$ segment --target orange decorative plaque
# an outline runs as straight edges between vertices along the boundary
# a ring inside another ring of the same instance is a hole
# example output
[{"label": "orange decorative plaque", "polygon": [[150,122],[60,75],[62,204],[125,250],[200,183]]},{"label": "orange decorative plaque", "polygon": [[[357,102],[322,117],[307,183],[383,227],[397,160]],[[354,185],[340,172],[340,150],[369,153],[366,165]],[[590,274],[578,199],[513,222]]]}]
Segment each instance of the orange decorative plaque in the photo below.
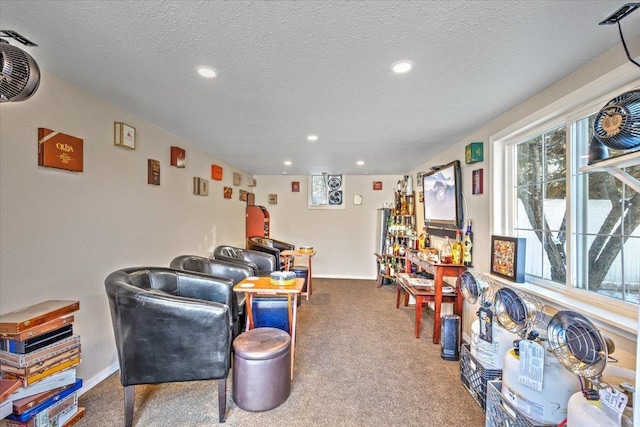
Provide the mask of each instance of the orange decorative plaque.
[{"label": "orange decorative plaque", "polygon": [[38,128],[38,165],[48,167],[56,168],[78,172],[83,172],[83,140],[78,138],[45,128]]},{"label": "orange decorative plaque", "polygon": [[215,180],[222,180],[223,174],[223,169],[221,166],[215,165],[211,165],[211,178]]}]

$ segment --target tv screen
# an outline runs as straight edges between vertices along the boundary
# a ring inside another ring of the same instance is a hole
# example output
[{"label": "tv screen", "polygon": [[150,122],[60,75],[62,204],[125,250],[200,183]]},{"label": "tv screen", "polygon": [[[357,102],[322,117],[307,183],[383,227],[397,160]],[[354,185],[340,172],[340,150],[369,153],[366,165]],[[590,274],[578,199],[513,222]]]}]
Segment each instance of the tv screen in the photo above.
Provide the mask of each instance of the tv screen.
[{"label": "tv screen", "polygon": [[424,195],[423,200],[425,225],[429,228],[462,229],[463,213],[462,214],[461,172],[460,162],[457,160],[448,164],[438,167],[423,175],[422,180]]}]

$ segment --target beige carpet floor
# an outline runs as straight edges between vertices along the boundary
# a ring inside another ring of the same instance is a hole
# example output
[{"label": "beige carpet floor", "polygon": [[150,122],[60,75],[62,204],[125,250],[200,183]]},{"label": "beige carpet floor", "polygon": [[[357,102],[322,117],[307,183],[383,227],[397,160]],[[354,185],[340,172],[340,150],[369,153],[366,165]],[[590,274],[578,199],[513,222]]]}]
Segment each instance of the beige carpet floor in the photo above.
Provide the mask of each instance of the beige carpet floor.
[{"label": "beige carpet floor", "polygon": [[[299,307],[294,379],[291,394],[286,402],[273,410],[257,413],[245,411],[235,406],[232,397],[231,373],[228,382],[228,399],[225,425],[231,426],[453,426],[484,427],[484,413],[460,382],[460,362],[444,361],[440,356],[440,346],[432,343],[433,312],[425,310],[421,339],[414,336],[415,320],[413,306],[395,309],[395,286],[376,287],[375,281],[324,279],[314,279],[314,294]],[[217,424],[217,387],[215,381],[207,381],[143,386],[136,387],[134,426],[209,426]],[[80,406],[86,407],[86,415],[76,426],[122,426],[124,422],[122,388],[116,373],[80,397]]]}]

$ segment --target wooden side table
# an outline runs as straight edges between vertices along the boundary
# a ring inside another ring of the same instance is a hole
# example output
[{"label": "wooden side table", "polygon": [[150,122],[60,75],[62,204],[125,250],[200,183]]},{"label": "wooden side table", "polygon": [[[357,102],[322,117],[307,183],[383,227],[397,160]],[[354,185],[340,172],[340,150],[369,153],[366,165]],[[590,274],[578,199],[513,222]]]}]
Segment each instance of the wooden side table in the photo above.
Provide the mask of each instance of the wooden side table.
[{"label": "wooden side table", "polygon": [[[440,339],[441,317],[441,303],[454,303],[454,313],[458,315],[462,320],[463,302],[463,298],[460,290],[459,275],[467,269],[464,265],[442,264],[429,262],[418,257],[417,253],[411,251],[406,254],[406,265],[407,271],[411,271],[411,263],[415,264],[424,271],[431,273],[434,277],[434,289],[423,288],[411,286],[406,280],[397,280],[396,284],[397,288],[397,296],[396,307],[399,308],[400,295],[403,290],[408,293],[405,296],[405,306],[408,305],[408,294],[413,295],[416,299],[416,338],[420,337],[421,327],[422,305],[430,302],[434,302],[434,320],[433,343],[438,344]],[[458,279],[456,288],[453,293],[442,293],[443,277],[457,277]]]},{"label": "wooden side table", "polygon": [[254,325],[252,309],[253,297],[256,294],[270,294],[275,295],[280,294],[286,295],[288,300],[288,310],[289,324],[291,339],[291,378],[293,381],[297,317],[297,299],[301,291],[304,284],[304,279],[300,278],[295,278],[295,284],[291,285],[275,285],[270,283],[270,277],[253,277],[251,278],[246,278],[234,286],[233,290],[236,292],[241,292],[245,293],[246,301],[247,325],[247,329],[253,329]]},{"label": "wooden side table", "polygon": [[305,252],[298,250],[285,250],[281,252],[281,256],[285,257],[285,262],[286,270],[289,270],[289,262],[288,258],[301,257],[308,257],[308,268],[307,287],[307,291],[302,293],[303,297],[304,295],[307,301],[312,293],[312,258],[316,253],[316,251],[309,252]]}]

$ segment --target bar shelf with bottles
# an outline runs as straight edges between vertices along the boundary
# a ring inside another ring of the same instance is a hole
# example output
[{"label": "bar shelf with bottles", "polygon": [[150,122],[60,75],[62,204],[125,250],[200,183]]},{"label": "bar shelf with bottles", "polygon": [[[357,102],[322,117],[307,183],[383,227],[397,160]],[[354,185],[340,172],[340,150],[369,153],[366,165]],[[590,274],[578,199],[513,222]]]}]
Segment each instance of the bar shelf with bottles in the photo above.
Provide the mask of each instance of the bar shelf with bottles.
[{"label": "bar shelf with bottles", "polygon": [[407,176],[404,181],[399,181],[397,190],[394,190],[394,204],[386,224],[386,230],[382,252],[376,254],[378,267],[378,285],[394,282],[397,273],[405,272],[406,254],[409,250],[416,250],[418,246],[417,241],[415,209],[415,196],[412,186],[411,178]]}]

